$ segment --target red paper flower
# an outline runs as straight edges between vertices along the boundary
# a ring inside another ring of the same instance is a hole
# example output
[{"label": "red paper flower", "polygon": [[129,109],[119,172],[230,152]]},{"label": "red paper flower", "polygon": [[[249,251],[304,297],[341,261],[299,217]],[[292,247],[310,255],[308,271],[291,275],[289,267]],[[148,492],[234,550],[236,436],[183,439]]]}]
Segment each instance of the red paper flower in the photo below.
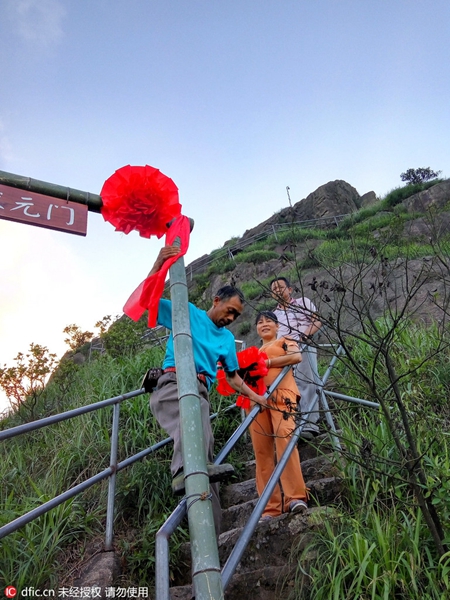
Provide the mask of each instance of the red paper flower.
[{"label": "red paper flower", "polygon": [[219,369],[216,374],[217,380],[217,389],[218,393],[224,396],[228,396],[234,394],[235,390],[227,383],[225,372],[221,369]]},{"label": "red paper flower", "polygon": [[128,165],[119,169],[105,181],[100,194],[103,202],[101,212],[105,220],[114,225],[117,231],[121,231],[127,234],[133,230],[137,230],[143,238],[155,235],[160,238],[167,232],[167,223],[181,214],[181,206],[179,202],[178,189],[174,182],[157,169],[150,166],[132,166]]},{"label": "red paper flower", "polygon": [[[268,371],[266,364],[267,356],[264,352],[260,352],[257,348],[253,346],[241,351],[237,353],[238,362],[240,367],[238,372],[246,384],[259,395],[263,395],[266,391],[266,387],[263,380]],[[217,371],[217,378],[218,382],[217,389],[220,394],[226,396],[236,393],[232,387],[227,383],[225,374],[223,370]],[[247,409],[250,408],[250,401],[248,397],[240,395],[236,401],[236,405]]]}]

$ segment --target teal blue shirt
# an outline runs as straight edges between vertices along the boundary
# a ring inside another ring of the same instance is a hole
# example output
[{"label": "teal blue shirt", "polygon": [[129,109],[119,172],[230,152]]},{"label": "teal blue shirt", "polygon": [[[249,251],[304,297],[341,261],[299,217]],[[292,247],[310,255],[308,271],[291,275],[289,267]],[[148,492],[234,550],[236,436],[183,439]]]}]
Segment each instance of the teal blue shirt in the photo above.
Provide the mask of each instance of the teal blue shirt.
[{"label": "teal blue shirt", "polygon": [[[193,345],[194,361],[197,373],[206,375],[209,389],[216,377],[217,364],[219,360],[226,372],[232,372],[239,369],[236,353],[234,336],[231,332],[223,327],[218,327],[209,317],[206,312],[189,303],[189,315]],[[158,319],[158,324],[172,330],[172,305],[169,300],[161,299],[159,304]],[[173,338],[172,333],[167,341],[165,357],[162,368],[175,367]]]}]

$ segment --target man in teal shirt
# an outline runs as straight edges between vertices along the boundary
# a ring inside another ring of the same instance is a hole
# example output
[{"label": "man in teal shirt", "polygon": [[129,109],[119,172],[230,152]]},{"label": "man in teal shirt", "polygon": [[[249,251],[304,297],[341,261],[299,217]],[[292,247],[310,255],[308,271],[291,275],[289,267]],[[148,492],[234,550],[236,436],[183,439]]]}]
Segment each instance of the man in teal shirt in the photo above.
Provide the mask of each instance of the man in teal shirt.
[{"label": "man in teal shirt", "polygon": [[[265,407],[266,401],[247,386],[237,372],[239,367],[236,355],[234,336],[225,327],[233,322],[243,312],[244,298],[242,292],[235,287],[225,286],[217,291],[211,307],[208,311],[204,311],[189,303],[189,313],[193,347],[194,361],[197,374],[206,456],[208,462],[212,463],[214,442],[209,415],[209,390],[216,376],[218,360],[223,365],[227,380],[231,387],[241,394],[249,396],[250,400]],[[171,466],[171,472],[175,477],[183,468],[182,462],[178,391],[172,334],[167,343],[163,368],[164,372],[158,381],[158,386],[150,397],[150,409],[161,426],[174,441],[174,451]],[[161,299],[159,304],[158,323],[172,330],[172,305],[170,301]],[[179,250],[176,246],[166,246],[161,250],[149,276],[157,272],[168,258],[177,254]],[[214,518],[217,536],[220,532],[221,512],[217,484],[211,484]]]}]

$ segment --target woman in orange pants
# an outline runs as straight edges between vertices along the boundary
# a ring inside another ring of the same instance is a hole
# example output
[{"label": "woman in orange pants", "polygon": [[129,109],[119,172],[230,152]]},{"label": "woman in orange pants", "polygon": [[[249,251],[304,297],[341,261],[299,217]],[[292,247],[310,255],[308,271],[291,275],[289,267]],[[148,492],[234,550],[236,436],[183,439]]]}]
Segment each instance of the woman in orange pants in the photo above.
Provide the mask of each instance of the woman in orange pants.
[{"label": "woman in orange pants", "polygon": [[[295,428],[295,414],[299,397],[299,392],[291,370],[289,370],[267,402],[268,408],[261,409],[250,427],[251,437],[256,459],[256,486],[260,496],[275,468],[275,452],[278,461],[281,457]],[[298,364],[301,360],[301,354],[297,343],[287,338],[277,338],[278,322],[276,315],[270,311],[263,311],[257,315],[256,323],[257,331],[262,341],[261,351],[267,354],[266,364],[269,370],[263,382],[268,386],[274,381],[284,366]],[[280,486],[278,484],[265,508],[261,521],[266,520],[286,512],[304,512],[307,508],[308,493],[302,474],[298,450],[295,447],[280,478],[284,497],[283,504]]]}]

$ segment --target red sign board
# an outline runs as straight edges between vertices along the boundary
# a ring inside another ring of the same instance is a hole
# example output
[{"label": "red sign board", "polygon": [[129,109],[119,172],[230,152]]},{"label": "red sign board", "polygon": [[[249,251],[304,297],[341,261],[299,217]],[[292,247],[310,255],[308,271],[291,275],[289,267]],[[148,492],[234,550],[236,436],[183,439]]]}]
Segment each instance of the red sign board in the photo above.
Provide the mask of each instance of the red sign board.
[{"label": "red sign board", "polygon": [[87,231],[87,217],[88,209],[86,205],[76,203],[0,184],[0,219],[10,220],[65,232],[85,236]]}]

